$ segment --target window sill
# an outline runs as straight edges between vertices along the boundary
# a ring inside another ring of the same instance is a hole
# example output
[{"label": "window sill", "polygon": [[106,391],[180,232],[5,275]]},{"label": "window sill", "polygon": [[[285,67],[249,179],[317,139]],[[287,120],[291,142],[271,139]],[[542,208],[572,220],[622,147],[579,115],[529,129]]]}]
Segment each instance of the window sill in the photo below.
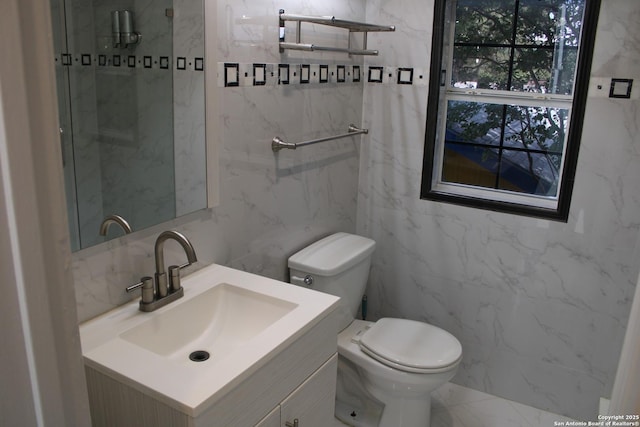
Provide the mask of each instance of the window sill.
[{"label": "window sill", "polygon": [[569,209],[562,206],[556,202],[557,207],[551,208],[546,207],[525,205],[517,203],[505,201],[492,200],[464,195],[454,194],[446,192],[430,189],[427,191],[423,191],[420,199],[453,204],[461,206],[510,214],[557,221],[566,223],[568,220]]}]

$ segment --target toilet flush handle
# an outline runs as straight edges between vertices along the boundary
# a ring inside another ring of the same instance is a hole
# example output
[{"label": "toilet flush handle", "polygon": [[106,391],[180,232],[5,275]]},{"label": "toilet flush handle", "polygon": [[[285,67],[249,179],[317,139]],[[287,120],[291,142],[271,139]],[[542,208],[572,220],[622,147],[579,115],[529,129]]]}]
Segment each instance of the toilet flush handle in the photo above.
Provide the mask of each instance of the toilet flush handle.
[{"label": "toilet flush handle", "polygon": [[306,275],[305,277],[291,276],[291,281],[294,282],[301,282],[305,284],[307,286],[312,286],[314,281],[313,277],[310,275]]}]

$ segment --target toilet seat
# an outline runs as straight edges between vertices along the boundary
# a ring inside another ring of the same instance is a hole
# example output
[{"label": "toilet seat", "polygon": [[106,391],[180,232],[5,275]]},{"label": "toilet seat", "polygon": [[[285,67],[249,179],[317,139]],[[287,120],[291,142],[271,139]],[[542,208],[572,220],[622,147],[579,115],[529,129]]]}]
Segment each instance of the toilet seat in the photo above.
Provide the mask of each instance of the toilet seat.
[{"label": "toilet seat", "polygon": [[462,356],[462,349],[458,340],[451,334],[437,327],[421,322],[404,319],[384,318],[374,323],[360,338],[359,345],[362,351],[373,358],[386,365],[402,371],[416,373],[433,373],[445,371],[458,363]]}]

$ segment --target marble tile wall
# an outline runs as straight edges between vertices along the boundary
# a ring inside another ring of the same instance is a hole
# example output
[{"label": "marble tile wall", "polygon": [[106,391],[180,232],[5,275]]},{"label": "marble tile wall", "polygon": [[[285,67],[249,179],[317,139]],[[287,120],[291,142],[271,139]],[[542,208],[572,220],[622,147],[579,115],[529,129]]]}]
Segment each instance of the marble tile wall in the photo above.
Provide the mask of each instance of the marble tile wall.
[{"label": "marble tile wall", "polygon": [[[73,265],[79,320],[89,319],[133,298],[123,291],[126,286],[154,271],[153,244],[158,233],[166,229],[177,229],[191,239],[198,255],[200,266],[215,262],[282,280],[287,278],[286,258],[308,244],[335,231],[355,232],[360,138],[349,138],[296,150],[286,150],[274,155],[271,149],[271,139],[276,136],[292,141],[345,133],[349,123],[361,124],[363,84],[338,85],[328,83],[295,88],[276,85],[257,87],[222,88],[219,92],[221,109],[219,123],[211,123],[222,136],[219,150],[220,206],[200,211],[128,236],[74,253]],[[358,20],[364,19],[364,0],[315,2],[286,0],[276,5],[266,0],[232,1],[218,1],[218,22],[211,26],[218,31],[218,45],[207,49],[216,49],[218,61],[246,63],[293,63],[362,64],[362,58],[350,58],[345,54],[288,52],[280,55],[278,43],[278,8],[285,8],[291,13],[340,16]],[[310,40],[343,43],[347,33],[310,28]],[[182,260],[179,247],[168,242],[165,248],[166,265]]]},{"label": "marble tile wall", "polygon": [[[357,231],[378,241],[368,290],[370,313],[376,317],[397,316],[427,321],[451,332],[461,340],[465,356],[454,382],[577,419],[595,419],[599,397],[610,393],[638,273],[640,216],[640,160],[638,124],[640,120],[639,100],[617,100],[589,98],[569,223],[547,221],[419,200],[428,89],[422,86],[366,85],[364,95],[364,126],[371,128],[368,144],[362,146],[359,185]],[[429,67],[433,2],[368,0],[366,17],[369,22],[392,22],[399,28],[394,34],[370,35],[369,44],[382,52],[380,57],[367,59],[365,65]],[[592,76],[640,79],[640,31],[640,3],[634,0],[603,0]]]}]

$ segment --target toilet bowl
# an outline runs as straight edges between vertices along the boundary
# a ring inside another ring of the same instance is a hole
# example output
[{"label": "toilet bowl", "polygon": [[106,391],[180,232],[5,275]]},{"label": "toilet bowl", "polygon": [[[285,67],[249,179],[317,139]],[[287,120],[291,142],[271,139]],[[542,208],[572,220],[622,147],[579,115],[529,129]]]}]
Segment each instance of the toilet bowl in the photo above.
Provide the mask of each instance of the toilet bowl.
[{"label": "toilet bowl", "polygon": [[[412,325],[410,320],[384,318],[375,323],[356,319],[338,335],[338,356],[348,360],[357,368],[362,385],[375,399],[384,404],[381,418],[378,422],[379,427],[402,426],[428,426],[430,417],[430,393],[448,381],[455,375],[462,356],[461,346],[455,337],[443,330],[421,322],[413,322],[418,325]],[[364,346],[362,340],[371,329],[383,326],[379,329],[390,333],[395,332],[395,327],[406,326],[403,322],[408,322],[410,326],[424,326],[436,335],[420,341],[425,345],[442,346],[440,356],[429,362],[430,368],[416,368],[414,362],[409,366],[404,366],[397,360],[384,359],[379,356],[373,357]],[[384,325],[388,321],[399,321],[393,326]],[[349,418],[339,416],[344,421],[349,422]],[[342,396],[337,396],[338,401]]]},{"label": "toilet bowl", "polygon": [[[372,239],[345,233],[336,233],[310,245],[289,258],[290,282],[341,297],[338,310],[340,332],[338,336],[338,354],[340,360],[338,370],[339,384],[336,395],[337,417],[348,424],[387,427],[428,427],[430,423],[430,394],[438,387],[451,379],[455,374],[462,357],[462,348],[459,341],[448,332],[427,323],[404,319],[384,318],[374,322],[355,319],[360,302],[365,289],[375,244]],[[366,411],[366,422],[355,420]]]}]

